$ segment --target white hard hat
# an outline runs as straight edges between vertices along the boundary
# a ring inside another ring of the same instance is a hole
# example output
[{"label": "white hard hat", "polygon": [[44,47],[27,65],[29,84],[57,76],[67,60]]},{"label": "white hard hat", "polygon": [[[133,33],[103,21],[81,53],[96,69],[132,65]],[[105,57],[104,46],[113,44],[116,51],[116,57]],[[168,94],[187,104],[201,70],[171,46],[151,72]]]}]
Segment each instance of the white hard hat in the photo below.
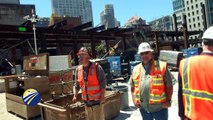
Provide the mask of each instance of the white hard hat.
[{"label": "white hard hat", "polygon": [[213,26],[211,27],[209,27],[204,33],[202,39],[212,39],[213,41]]},{"label": "white hard hat", "polygon": [[150,43],[144,42],[140,44],[138,48],[138,54],[142,54],[141,53],[150,51],[151,52],[154,50],[150,48],[152,47],[148,44]]}]

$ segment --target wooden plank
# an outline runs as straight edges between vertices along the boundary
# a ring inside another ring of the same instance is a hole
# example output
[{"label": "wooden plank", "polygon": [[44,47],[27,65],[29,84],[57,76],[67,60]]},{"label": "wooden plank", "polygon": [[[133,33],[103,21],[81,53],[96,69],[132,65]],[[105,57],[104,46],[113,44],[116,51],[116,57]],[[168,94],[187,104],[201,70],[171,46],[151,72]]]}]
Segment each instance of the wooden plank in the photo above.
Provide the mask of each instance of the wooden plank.
[{"label": "wooden plank", "polygon": [[8,99],[6,99],[7,112],[8,111],[10,111],[21,116],[25,118],[28,118],[27,113],[26,114],[27,109],[26,105],[22,104],[12,100]]},{"label": "wooden plank", "polygon": [[11,100],[18,103],[23,104],[24,104],[21,96],[17,96],[9,93],[6,93],[6,99]]},{"label": "wooden plank", "polygon": [[49,97],[46,98],[50,98],[50,92],[49,89],[50,91],[49,82],[49,77],[45,76],[41,76],[40,78],[32,78],[24,81],[24,84],[25,90],[28,89],[32,88],[37,90],[41,95],[41,96],[44,95],[49,95]]},{"label": "wooden plank", "polygon": [[7,79],[5,80],[9,79],[12,79],[24,76],[25,75],[19,74],[15,75],[11,75],[7,76],[0,76],[0,79]]}]

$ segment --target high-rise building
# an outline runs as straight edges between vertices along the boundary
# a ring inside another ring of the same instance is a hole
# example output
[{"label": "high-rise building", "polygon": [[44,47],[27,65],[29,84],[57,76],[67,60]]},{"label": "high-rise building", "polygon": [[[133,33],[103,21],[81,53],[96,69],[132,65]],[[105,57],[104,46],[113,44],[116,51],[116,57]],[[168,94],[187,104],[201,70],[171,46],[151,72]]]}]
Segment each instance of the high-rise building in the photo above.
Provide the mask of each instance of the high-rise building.
[{"label": "high-rise building", "polygon": [[213,0],[206,0],[206,8],[207,14],[206,12],[207,22],[207,26],[209,27],[213,25]]},{"label": "high-rise building", "polygon": [[0,0],[0,4],[4,3],[7,4],[20,4],[20,0]]},{"label": "high-rise building", "polygon": [[93,23],[92,7],[91,0],[52,0],[52,10],[53,14],[55,14],[61,17],[67,16],[68,17],[81,17],[82,23],[90,22],[92,21]]},{"label": "high-rise building", "polygon": [[187,24],[188,30],[203,30],[204,28],[204,18],[202,12],[201,3],[203,3],[206,1],[204,0],[187,0],[183,1],[185,2],[185,13],[187,17]]},{"label": "high-rise building", "polygon": [[185,12],[185,7],[184,0],[173,0],[173,10],[175,15],[176,13],[177,21],[177,26],[179,30],[183,27],[182,26],[183,15]]},{"label": "high-rise building", "polygon": [[[213,25],[213,0],[173,0],[173,8],[175,15],[176,13],[177,18],[178,28],[180,28],[182,27],[183,15],[186,15],[187,19],[187,24],[188,30],[204,30],[205,26],[205,21],[204,17],[206,17],[207,27],[209,27]],[[202,14],[202,10],[201,3],[205,5],[205,12],[206,16],[204,16],[203,12]]]},{"label": "high-rise building", "polygon": [[120,27],[121,25],[120,21],[117,20],[117,18],[115,18],[115,27]]},{"label": "high-rise building", "polygon": [[35,5],[28,5],[12,4],[0,3],[0,24],[17,25],[19,25],[25,22],[24,16],[30,15],[32,14],[32,10],[35,10]]},{"label": "high-rise building", "polygon": [[112,4],[109,4],[105,5],[105,6],[104,10],[100,13],[101,23],[103,25],[105,25],[106,29],[109,28],[114,28],[115,26],[115,19],[114,12],[114,8]]}]

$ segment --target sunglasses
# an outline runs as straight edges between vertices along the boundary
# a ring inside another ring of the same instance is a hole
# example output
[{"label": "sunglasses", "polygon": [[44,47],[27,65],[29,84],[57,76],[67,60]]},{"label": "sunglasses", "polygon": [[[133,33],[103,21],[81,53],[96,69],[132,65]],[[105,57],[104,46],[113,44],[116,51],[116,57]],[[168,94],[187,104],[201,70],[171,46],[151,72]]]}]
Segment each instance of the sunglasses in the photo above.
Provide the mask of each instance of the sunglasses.
[{"label": "sunglasses", "polygon": [[140,55],[148,55],[150,52],[149,51],[147,52],[140,53]]}]

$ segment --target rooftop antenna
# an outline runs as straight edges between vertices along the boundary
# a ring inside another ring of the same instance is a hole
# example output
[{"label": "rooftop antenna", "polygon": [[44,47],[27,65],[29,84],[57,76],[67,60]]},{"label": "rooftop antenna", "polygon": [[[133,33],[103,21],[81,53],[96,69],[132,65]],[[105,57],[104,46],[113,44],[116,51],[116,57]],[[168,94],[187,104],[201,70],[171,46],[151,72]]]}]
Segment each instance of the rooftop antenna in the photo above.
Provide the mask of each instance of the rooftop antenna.
[{"label": "rooftop antenna", "polygon": [[34,9],[32,9],[32,16],[28,15],[24,17],[26,19],[30,21],[31,21],[31,22],[33,25],[33,30],[34,38],[35,52],[36,56],[38,54],[37,45],[36,32],[36,25],[35,27],[36,23],[40,20],[39,19],[37,15],[35,15]]}]

